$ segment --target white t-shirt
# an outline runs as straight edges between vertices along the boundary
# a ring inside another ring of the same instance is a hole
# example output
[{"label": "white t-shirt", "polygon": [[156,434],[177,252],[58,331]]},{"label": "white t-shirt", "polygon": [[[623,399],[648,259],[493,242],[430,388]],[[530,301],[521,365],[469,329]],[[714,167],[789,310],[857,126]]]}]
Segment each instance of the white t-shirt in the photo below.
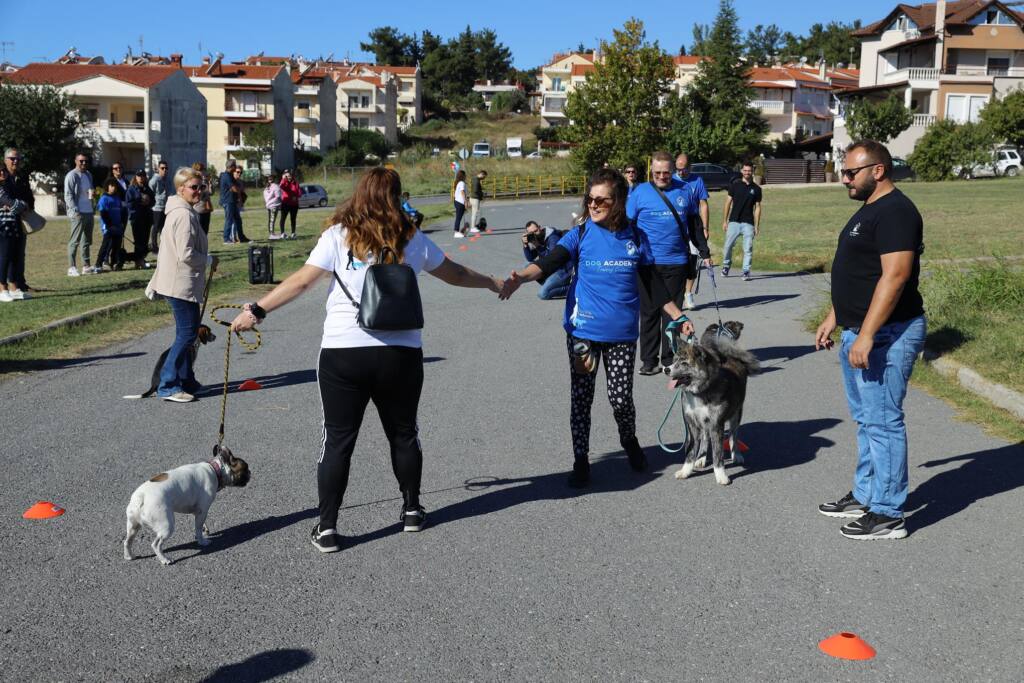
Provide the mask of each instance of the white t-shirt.
[{"label": "white t-shirt", "polygon": [[454,196],[454,201],[465,205],[467,203],[466,196],[466,184],[464,181],[460,181],[455,187]]},{"label": "white t-shirt", "polygon": [[[374,346],[401,346],[418,348],[422,346],[420,330],[387,331],[368,331],[359,327],[357,320],[358,311],[331,275],[326,306],[326,313],[321,348],[352,348]],[[361,295],[367,264],[353,257],[352,266],[348,267],[348,248],[345,243],[347,231],[341,225],[335,225],[324,232],[308,258],[306,264],[337,273],[357,302]],[[445,258],[444,252],[418,230],[404,249],[403,262],[411,267],[418,274],[423,270],[432,271],[441,265]]]},{"label": "white t-shirt", "polygon": [[92,197],[93,186],[89,175],[82,173],[79,180],[77,206],[79,213],[83,213],[90,214],[94,212]]}]

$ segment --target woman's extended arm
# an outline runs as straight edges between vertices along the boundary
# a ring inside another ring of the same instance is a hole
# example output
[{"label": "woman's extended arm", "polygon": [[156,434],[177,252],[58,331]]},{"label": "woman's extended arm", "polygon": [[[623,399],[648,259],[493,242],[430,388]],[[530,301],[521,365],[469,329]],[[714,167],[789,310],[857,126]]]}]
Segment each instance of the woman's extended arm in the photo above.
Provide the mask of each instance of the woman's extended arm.
[{"label": "woman's extended arm", "polygon": [[439,267],[427,272],[448,284],[455,286],[471,288],[485,288],[496,293],[500,292],[504,283],[500,280],[491,276],[482,274],[446,258]]},{"label": "woman's extended arm", "polygon": [[[296,298],[330,272],[308,264],[303,266],[256,302],[263,311],[269,312],[281,307]],[[232,330],[237,332],[251,329],[258,321],[255,315],[247,311],[243,311],[234,320],[231,325]]]},{"label": "woman's extended arm", "polygon": [[520,270],[512,272],[504,284],[499,295],[499,299],[507,299],[525,282],[535,281],[550,275],[566,265],[572,258],[568,250],[564,246],[557,245],[544,256]]}]

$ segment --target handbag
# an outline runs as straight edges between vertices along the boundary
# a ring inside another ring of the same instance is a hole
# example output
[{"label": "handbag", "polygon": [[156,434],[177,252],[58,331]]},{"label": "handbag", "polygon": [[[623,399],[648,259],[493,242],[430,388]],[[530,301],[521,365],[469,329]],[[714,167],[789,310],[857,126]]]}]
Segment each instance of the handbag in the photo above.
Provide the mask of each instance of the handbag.
[{"label": "handbag", "polygon": [[31,209],[26,209],[21,215],[22,228],[26,234],[32,234],[41,231],[45,226],[47,222],[45,218]]},{"label": "handbag", "polygon": [[[384,247],[375,263],[366,268],[360,300],[356,301],[335,270],[333,273],[342,290],[357,310],[357,322],[361,329],[371,331],[397,331],[423,329],[424,323],[423,309],[415,271],[410,266],[398,262],[398,257],[392,249]],[[347,269],[352,268],[353,256],[349,249]],[[392,255],[394,263],[385,263],[388,251]]]}]

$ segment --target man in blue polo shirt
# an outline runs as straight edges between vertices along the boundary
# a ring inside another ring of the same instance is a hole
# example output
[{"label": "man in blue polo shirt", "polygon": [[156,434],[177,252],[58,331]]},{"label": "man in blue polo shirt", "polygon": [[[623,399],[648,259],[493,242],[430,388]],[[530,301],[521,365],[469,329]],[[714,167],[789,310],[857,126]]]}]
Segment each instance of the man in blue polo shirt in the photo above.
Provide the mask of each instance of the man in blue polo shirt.
[{"label": "man in blue polo shirt", "polygon": [[[691,233],[702,233],[706,242],[709,237],[709,210],[708,201],[709,195],[702,177],[689,174],[689,162],[687,152],[682,152],[676,158],[675,163],[676,173],[674,177],[686,186],[690,194],[690,213],[686,219]],[[698,267],[697,259],[691,258],[690,270],[687,274],[683,308],[691,309],[695,307],[692,292],[696,280]],[[691,249],[691,257],[695,255],[695,250]]]},{"label": "man in blue polo shirt", "polygon": [[[690,240],[694,240],[701,258],[709,259],[709,251],[703,231],[690,231],[687,226],[687,217],[690,213],[691,193],[685,184],[672,177],[672,157],[666,152],[657,152],[652,156],[651,182],[639,184],[629,195],[626,206],[627,216],[647,238],[656,268],[676,305],[681,305],[687,275],[690,271]],[[640,334],[641,375],[657,375],[672,364],[672,351],[662,329],[670,320],[655,303],[644,296],[641,301]]]}]

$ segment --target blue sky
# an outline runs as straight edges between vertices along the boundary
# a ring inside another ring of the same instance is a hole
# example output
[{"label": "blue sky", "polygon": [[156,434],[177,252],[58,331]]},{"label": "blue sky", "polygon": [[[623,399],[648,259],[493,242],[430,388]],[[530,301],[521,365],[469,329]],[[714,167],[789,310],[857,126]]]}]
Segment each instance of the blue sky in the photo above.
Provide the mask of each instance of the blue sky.
[{"label": "blue sky", "polygon": [[[389,24],[408,34],[426,29],[448,38],[470,25],[475,29],[491,27],[512,51],[517,68],[531,68],[545,63],[553,53],[611,37],[611,31],[633,15],[645,21],[649,37],[671,52],[690,42],[693,22],[711,23],[719,5],[714,0],[628,3],[619,0],[582,2],[522,0],[507,2],[432,2],[397,0],[382,3],[347,0],[343,2],[204,0],[183,3],[138,1],[93,4],[67,0],[0,0],[4,6],[0,40],[16,43],[7,49],[7,59],[15,64],[54,59],[74,45],[81,54],[103,54],[109,62],[120,60],[129,45],[137,52],[140,34],[147,51],[163,54],[182,51],[188,63],[197,63],[204,52],[223,52],[229,61],[255,53],[349,56],[354,59],[365,58],[358,45],[372,28]],[[807,0],[772,2],[768,0],[737,0],[735,4],[743,30],[761,24],[777,23],[782,29],[805,34],[812,23],[861,19],[865,24],[880,18],[896,5],[896,1],[864,0],[857,3],[836,3]]]}]

